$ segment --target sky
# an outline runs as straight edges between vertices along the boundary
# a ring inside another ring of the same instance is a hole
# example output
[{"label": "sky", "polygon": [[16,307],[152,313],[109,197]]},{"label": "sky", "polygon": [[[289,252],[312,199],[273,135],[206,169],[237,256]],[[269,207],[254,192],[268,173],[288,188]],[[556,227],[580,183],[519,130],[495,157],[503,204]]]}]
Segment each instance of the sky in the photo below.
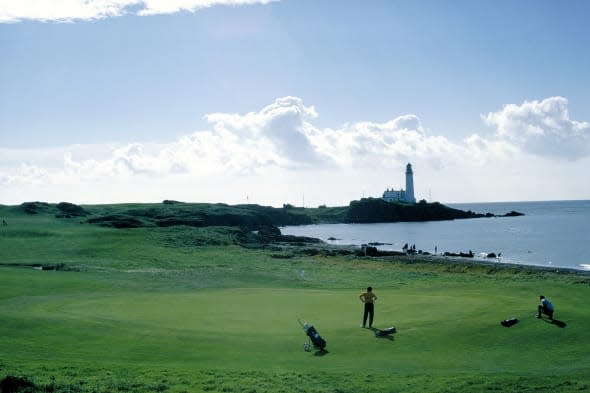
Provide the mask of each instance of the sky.
[{"label": "sky", "polygon": [[445,203],[590,199],[590,1],[502,0],[331,1],[321,0],[0,0],[0,204],[11,205],[31,201],[83,203],[158,202],[168,199],[190,202],[253,203],[274,206],[343,206],[362,197],[380,197],[386,188],[405,188],[405,165],[412,163],[416,198]]}]

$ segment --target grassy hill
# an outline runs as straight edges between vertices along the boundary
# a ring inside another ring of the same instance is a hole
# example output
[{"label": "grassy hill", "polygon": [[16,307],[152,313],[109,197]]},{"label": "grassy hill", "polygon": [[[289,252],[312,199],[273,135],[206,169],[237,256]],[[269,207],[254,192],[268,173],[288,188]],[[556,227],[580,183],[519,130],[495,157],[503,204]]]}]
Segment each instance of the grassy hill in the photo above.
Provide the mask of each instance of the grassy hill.
[{"label": "grassy hill", "polygon": [[361,223],[446,220],[481,217],[485,214],[464,211],[448,207],[439,203],[427,203],[423,201],[417,204],[393,203],[374,198],[365,198],[359,201],[352,201],[349,206],[338,207],[299,208],[285,204],[282,209],[252,204],[242,205],[234,205],[203,203],[185,203],[167,200],[159,204],[138,204],[92,205],[80,206],[65,202],[50,204],[42,202],[27,202],[18,206],[4,207],[4,214],[53,215],[57,218],[68,219],[77,218],[82,222],[118,228],[159,227],[186,226],[197,227],[222,226],[238,226],[250,229],[257,229],[267,226],[280,226],[319,223]]},{"label": "grassy hill", "polygon": [[90,205],[80,206],[69,203],[49,204],[41,202],[32,202],[24,203],[20,206],[6,207],[7,212],[23,212],[30,215],[40,214],[53,215],[58,218],[78,218],[93,224],[118,228],[156,227],[187,226],[196,227],[219,226],[241,226],[251,228],[257,228],[270,225],[295,225],[311,223],[311,219],[299,209],[284,209],[255,205],[234,205],[203,203],[184,203],[172,201],[165,201],[158,204],[128,204],[106,205]]},{"label": "grassy hill", "polygon": [[[242,247],[243,229],[225,226],[156,225],[160,215],[133,215],[135,210],[150,211],[146,205],[82,206],[83,212],[65,204],[68,214],[55,205],[39,205],[35,213],[26,212],[23,207],[0,207],[0,215],[8,223],[0,229],[0,381],[37,392],[542,392],[590,392],[590,334],[587,301],[590,297],[589,274],[463,263],[452,260],[422,260],[405,257],[371,258],[333,254],[306,255],[306,244],[294,248],[272,243],[261,247]],[[358,294],[372,284],[378,297],[375,327],[396,326],[398,332],[393,339],[377,339],[370,330],[359,328],[362,310]],[[327,341],[328,353],[321,356],[302,350],[306,338],[296,318],[312,322]],[[135,229],[88,224],[87,218],[122,213],[145,221]],[[552,299],[557,309],[555,317],[567,324],[565,328],[534,317],[541,292]],[[503,328],[498,322],[513,316],[521,321],[511,328]],[[180,209],[176,204],[162,204],[167,209]]]}]

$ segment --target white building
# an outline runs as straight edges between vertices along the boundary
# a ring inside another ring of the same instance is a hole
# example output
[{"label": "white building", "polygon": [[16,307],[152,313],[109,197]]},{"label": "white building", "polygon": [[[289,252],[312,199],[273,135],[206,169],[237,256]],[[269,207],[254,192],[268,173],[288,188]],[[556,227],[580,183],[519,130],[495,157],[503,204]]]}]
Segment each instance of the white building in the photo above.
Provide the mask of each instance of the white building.
[{"label": "white building", "polygon": [[406,167],[406,187],[405,192],[402,188],[401,190],[387,189],[383,194],[382,199],[388,202],[399,202],[416,203],[416,200],[414,194],[413,173],[412,168],[409,162]]}]

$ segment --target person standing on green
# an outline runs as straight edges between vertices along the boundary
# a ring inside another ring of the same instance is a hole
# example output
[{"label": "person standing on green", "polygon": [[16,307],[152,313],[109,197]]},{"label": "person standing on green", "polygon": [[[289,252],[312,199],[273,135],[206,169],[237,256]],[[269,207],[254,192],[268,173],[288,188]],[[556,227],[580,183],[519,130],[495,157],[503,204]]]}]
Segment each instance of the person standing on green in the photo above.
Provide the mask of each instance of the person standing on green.
[{"label": "person standing on green", "polygon": [[359,297],[364,304],[364,308],[363,321],[361,327],[366,328],[367,317],[369,317],[369,328],[372,328],[372,325],[374,317],[374,303],[377,299],[377,297],[372,291],[372,287],[368,287],[366,292],[362,293]]}]

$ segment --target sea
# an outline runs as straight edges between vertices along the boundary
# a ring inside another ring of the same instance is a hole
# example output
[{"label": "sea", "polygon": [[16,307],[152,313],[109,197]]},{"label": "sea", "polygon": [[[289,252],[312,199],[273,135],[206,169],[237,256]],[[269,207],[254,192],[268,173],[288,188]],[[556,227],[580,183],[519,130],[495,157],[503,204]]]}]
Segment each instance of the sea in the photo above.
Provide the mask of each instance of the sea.
[{"label": "sea", "polygon": [[[282,234],[315,237],[334,245],[353,245],[374,244],[380,250],[402,251],[405,244],[416,249],[433,254],[472,252],[476,260],[494,261],[504,263],[519,264],[590,271],[590,200],[544,201],[447,204],[448,206],[462,210],[500,215],[513,211],[521,212],[525,216],[464,219],[442,221],[358,224],[325,224],[281,227]],[[496,258],[487,258],[490,253],[495,253]]]}]

